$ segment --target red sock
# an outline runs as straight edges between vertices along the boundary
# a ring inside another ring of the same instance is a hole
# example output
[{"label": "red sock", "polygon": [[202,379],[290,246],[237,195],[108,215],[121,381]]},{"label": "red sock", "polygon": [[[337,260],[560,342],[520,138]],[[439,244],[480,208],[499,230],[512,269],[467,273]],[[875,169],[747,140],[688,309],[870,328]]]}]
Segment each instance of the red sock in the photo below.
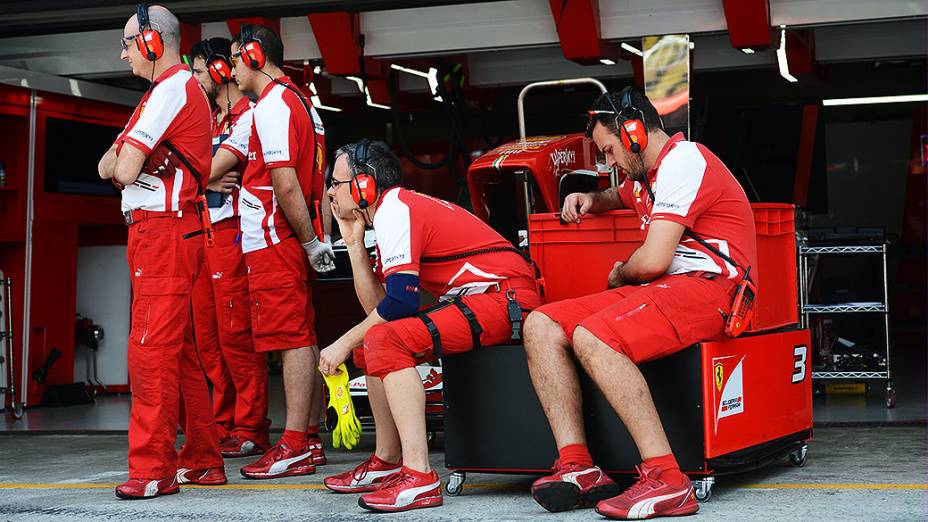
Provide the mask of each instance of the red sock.
[{"label": "red sock", "polygon": [[287,444],[288,447],[295,450],[300,450],[306,446],[307,438],[306,433],[292,430],[285,430],[281,438],[282,441]]},{"label": "red sock", "polygon": [[684,476],[680,469],[678,464],[673,454],[666,455],[645,459],[644,462],[647,466],[657,468],[661,470],[661,474],[660,479],[665,482],[672,484],[682,484]]},{"label": "red sock", "polygon": [[318,426],[311,426],[307,429],[306,433],[307,439],[311,440],[314,439],[320,439]]},{"label": "red sock", "polygon": [[586,444],[570,444],[559,449],[559,458],[562,463],[570,463],[588,466],[588,467],[593,465],[592,459]]}]

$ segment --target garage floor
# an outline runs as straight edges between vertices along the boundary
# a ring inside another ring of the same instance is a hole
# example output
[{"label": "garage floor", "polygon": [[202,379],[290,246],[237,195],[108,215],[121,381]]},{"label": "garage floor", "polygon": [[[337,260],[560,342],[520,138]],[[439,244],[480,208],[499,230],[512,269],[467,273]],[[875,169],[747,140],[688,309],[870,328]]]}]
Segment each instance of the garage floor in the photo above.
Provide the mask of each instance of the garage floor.
[{"label": "garage floor", "polygon": [[[357,520],[367,515],[357,505],[355,496],[330,493],[320,485],[324,475],[349,469],[372,449],[372,438],[367,434],[361,449],[349,454],[339,450],[329,450],[330,463],[315,476],[264,482],[246,481],[237,474],[245,460],[229,460],[226,467],[231,482],[224,487],[184,488],[179,495],[141,502],[118,501],[111,489],[125,478],[126,435],[32,435],[8,433],[0,437],[0,520],[59,521],[76,520],[221,520],[227,522],[269,520]],[[828,427],[816,429],[805,468],[795,468],[784,460],[762,470],[735,476],[719,477],[711,499],[701,506],[700,519],[764,520],[924,520],[928,515],[928,470],[926,466],[926,427]],[[601,518],[590,510],[550,515],[533,502],[529,495],[530,476],[469,475],[461,496],[445,498],[445,506],[388,517],[409,520],[596,520]],[[441,449],[432,452],[432,465],[446,478]]]}]

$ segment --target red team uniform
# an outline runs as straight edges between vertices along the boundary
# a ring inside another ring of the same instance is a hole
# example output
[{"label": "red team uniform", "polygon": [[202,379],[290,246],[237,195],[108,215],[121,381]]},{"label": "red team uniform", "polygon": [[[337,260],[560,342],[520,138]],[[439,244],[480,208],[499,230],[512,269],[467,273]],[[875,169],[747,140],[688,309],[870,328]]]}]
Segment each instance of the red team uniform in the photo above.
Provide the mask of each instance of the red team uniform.
[{"label": "red team uniform", "polygon": [[[239,450],[249,440],[261,450],[269,447],[268,429],[271,421],[267,418],[268,401],[267,388],[268,384],[267,367],[264,357],[255,352],[252,341],[250,308],[245,258],[242,251],[239,212],[240,189],[236,187],[231,194],[208,194],[210,217],[214,233],[214,246],[206,249],[206,266],[196,283],[194,297],[194,314],[196,339],[204,369],[213,385],[213,406],[220,438],[224,443],[224,450]],[[213,150],[224,149],[233,153],[241,162],[234,170],[243,171],[247,163],[248,147],[253,120],[252,105],[247,97],[242,97],[213,129]]]},{"label": "red team uniform", "polygon": [[[511,338],[512,329],[507,310],[507,290],[514,290],[516,300],[524,310],[535,309],[540,303],[533,266],[512,250],[512,245],[488,225],[457,205],[403,188],[393,187],[381,194],[373,221],[378,247],[378,272],[382,278],[402,271],[417,271],[422,288],[438,298],[453,298],[457,296],[473,311],[480,328],[479,343],[485,346],[505,343]],[[444,307],[427,313],[440,334],[441,354],[434,350],[432,337],[422,318],[411,317],[388,322],[371,328],[366,335],[363,350],[354,350],[354,361],[370,375],[382,378],[392,372],[415,366],[416,362],[438,355],[465,352],[473,348],[472,330],[464,313],[456,306],[447,303]],[[484,249],[501,250],[473,255],[469,254]]]},{"label": "red team uniform", "polygon": [[[270,171],[275,168],[288,167],[294,168],[308,208],[313,209],[313,200],[320,200],[323,188],[324,132],[321,120],[315,110],[301,101],[296,92],[276,82],[272,82],[263,90],[254,107],[252,130],[249,142],[249,161],[243,178],[239,206],[241,218],[242,246],[246,259],[251,306],[252,328],[255,352],[290,349],[315,345],[314,314],[311,297],[310,276],[313,272],[303,249],[276,200]],[[285,76],[276,80],[293,85]]]},{"label": "red team uniform", "polygon": [[[178,468],[202,469],[222,466],[206,382],[199,364],[193,337],[191,313],[191,292],[198,272],[204,261],[202,237],[189,235],[200,230],[200,222],[194,202],[210,170],[210,122],[209,104],[205,94],[186,66],[177,64],[161,74],[146,93],[116,142],[118,154],[128,143],[148,154],[168,141],[187,160],[196,172],[179,162],[175,172],[164,176],[141,172],[136,181],[122,190],[122,209],[129,227],[127,254],[132,283],[131,328],[128,343],[128,365],[133,397],[129,429],[129,479],[165,480],[172,481]],[[186,443],[178,456],[174,446],[179,418],[179,399],[182,394],[184,400]],[[161,486],[149,483],[155,490]]]},{"label": "red team uniform", "polygon": [[[569,340],[577,326],[582,326],[603,342],[627,356],[637,364],[666,356],[697,342],[721,338],[725,320],[720,311],[729,312],[736,286],[744,273],[689,237],[683,235],[667,273],[647,284],[623,286],[596,294],[547,304],[538,310],[561,325]],[[619,194],[625,207],[634,209],[642,221],[642,234],[646,235],[651,221],[669,220],[683,225],[743,267],[753,267],[752,274],[756,280],[756,250],[754,220],[747,198],[742,188],[721,161],[701,144],[687,141],[678,133],[670,138],[660,153],[654,167],[647,174],[656,201],[652,201],[646,186],[636,181],[626,180],[619,186]]]}]

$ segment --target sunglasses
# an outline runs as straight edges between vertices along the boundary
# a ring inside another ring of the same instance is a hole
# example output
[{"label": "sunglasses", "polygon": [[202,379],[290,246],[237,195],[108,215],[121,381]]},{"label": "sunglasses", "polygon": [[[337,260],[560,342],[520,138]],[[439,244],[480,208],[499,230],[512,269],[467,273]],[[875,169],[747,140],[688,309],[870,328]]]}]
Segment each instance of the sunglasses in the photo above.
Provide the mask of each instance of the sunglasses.
[{"label": "sunglasses", "polygon": [[139,33],[135,35],[127,37],[123,37],[120,41],[121,46],[124,51],[128,51],[128,50],[130,46],[129,44],[135,40],[138,37]]},{"label": "sunglasses", "polygon": [[342,184],[350,184],[352,180],[337,180],[333,178],[329,178],[328,183],[329,188],[333,187],[337,190],[338,186]]}]

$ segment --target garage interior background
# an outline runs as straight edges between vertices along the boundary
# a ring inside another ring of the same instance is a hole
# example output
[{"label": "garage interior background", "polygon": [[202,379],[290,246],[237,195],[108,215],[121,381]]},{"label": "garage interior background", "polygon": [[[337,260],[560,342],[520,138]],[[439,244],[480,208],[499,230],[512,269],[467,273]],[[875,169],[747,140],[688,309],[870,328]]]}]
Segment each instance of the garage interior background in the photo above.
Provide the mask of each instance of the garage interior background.
[{"label": "garage interior background", "polygon": [[[880,383],[866,395],[816,395],[816,421],[925,421],[926,273],[926,102],[826,105],[822,100],[926,93],[927,6],[921,2],[845,0],[670,0],[665,2],[536,0],[477,2],[344,0],[266,1],[258,8],[242,0],[163,1],[184,23],[184,50],[201,38],[234,34],[243,21],[257,21],[280,29],[285,45],[286,72],[323,106],[328,150],[362,137],[386,140],[401,154],[411,188],[465,204],[464,177],[469,160],[518,137],[515,109],[518,90],[531,81],[593,76],[612,89],[643,82],[640,54],[642,36],[687,33],[691,39],[691,138],[704,143],[727,163],[753,201],[796,203],[800,207],[797,226],[813,237],[887,240],[891,355],[899,407],[887,411]],[[128,392],[125,350],[128,322],[129,288],[125,257],[126,227],[120,222],[118,193],[97,178],[96,164],[146,87],[119,59],[121,30],[134,2],[40,0],[0,5],[0,151],[0,270],[13,280],[10,314],[14,331],[15,397],[3,396],[31,407],[42,405],[49,387],[89,382],[88,350],[75,345],[75,314],[91,318],[104,327],[107,336],[96,353],[96,379],[108,392]],[[879,258],[845,258],[824,262],[817,297],[827,303],[880,300],[882,288]],[[581,132],[595,92],[580,88],[542,91],[527,104],[528,135]],[[837,317],[827,326],[825,354],[812,362],[822,368],[836,352],[869,354],[883,349],[879,315]],[[9,429],[29,429],[29,423],[6,421]],[[7,388],[8,360],[0,384]]]}]

